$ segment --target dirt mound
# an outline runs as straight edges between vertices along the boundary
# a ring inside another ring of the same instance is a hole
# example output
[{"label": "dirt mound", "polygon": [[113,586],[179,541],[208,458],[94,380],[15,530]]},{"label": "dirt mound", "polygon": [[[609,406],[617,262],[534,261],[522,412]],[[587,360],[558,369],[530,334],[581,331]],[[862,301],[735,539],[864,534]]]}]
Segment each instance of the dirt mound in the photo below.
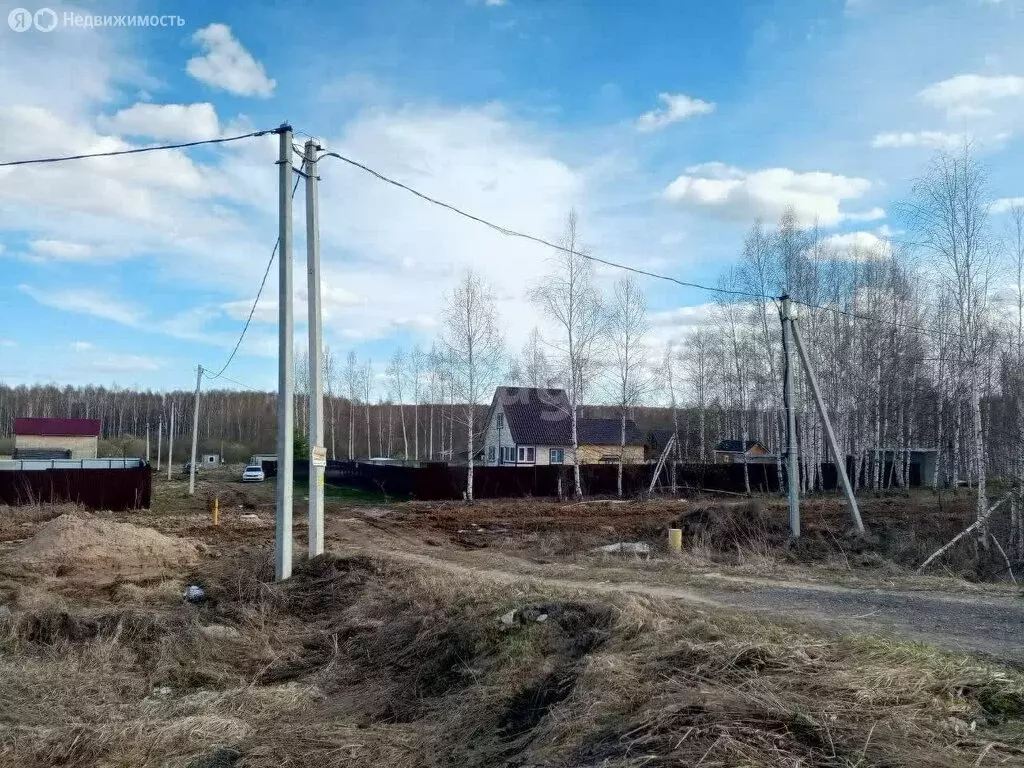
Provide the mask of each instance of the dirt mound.
[{"label": "dirt mound", "polygon": [[91,517],[64,515],[45,525],[14,552],[13,559],[24,566],[41,570],[51,575],[99,583],[108,583],[124,578],[151,577],[192,564],[199,554],[195,544],[187,540],[162,534],[153,529]]}]

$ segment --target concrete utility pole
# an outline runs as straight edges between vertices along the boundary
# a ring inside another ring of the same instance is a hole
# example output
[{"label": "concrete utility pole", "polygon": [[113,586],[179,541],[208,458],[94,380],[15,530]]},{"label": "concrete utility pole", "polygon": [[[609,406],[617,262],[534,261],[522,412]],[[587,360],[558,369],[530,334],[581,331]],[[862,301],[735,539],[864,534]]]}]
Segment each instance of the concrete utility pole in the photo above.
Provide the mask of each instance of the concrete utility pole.
[{"label": "concrete utility pole", "polygon": [[324,443],[323,358],[318,203],[317,152],[322,148],[312,139],[305,143],[305,167],[307,234],[308,351],[309,365],[309,490],[308,515],[308,556],[312,558],[324,552],[324,478],[326,454]]},{"label": "concrete utility pole", "polygon": [[157,451],[157,471],[159,472],[161,468],[162,450],[163,428],[163,417],[161,416],[158,426]]},{"label": "concrete utility pole", "polygon": [[174,419],[175,415],[174,403],[172,400],[171,405],[169,432],[169,443],[167,467],[168,477],[169,482],[172,478],[173,458]]},{"label": "concrete utility pole", "polygon": [[799,482],[799,472],[796,442],[796,416],[794,403],[793,370],[794,366],[791,305],[787,294],[781,297],[782,303],[782,318],[783,346],[785,355],[784,402],[787,414],[787,484],[789,508],[789,517],[791,536],[795,538],[800,537]]},{"label": "concrete utility pole", "polygon": [[191,457],[188,496],[194,495],[196,467],[197,453],[197,442],[199,419],[199,409],[201,382],[203,373],[203,369],[200,364],[197,368],[197,376],[194,403],[193,424],[191,446]]},{"label": "concrete utility pole", "polygon": [[840,452],[826,408],[820,393],[817,380],[809,357],[804,347],[796,322],[790,320],[791,334],[804,367],[811,390],[814,397],[819,415],[825,427],[826,437],[837,468],[837,472],[847,499],[852,522],[858,533],[864,534],[865,530],[854,493],[846,471],[846,454]]},{"label": "concrete utility pole", "polygon": [[150,425],[147,420],[146,429],[146,461],[149,465],[151,456],[150,437]]},{"label": "concrete utility pole", "polygon": [[293,439],[293,365],[293,335],[294,329],[292,285],[292,205],[290,187],[292,171],[291,155],[293,134],[291,126],[283,123],[277,130],[279,137],[279,271],[279,376],[277,452],[275,566],[275,576],[278,581],[291,577],[292,565]]}]

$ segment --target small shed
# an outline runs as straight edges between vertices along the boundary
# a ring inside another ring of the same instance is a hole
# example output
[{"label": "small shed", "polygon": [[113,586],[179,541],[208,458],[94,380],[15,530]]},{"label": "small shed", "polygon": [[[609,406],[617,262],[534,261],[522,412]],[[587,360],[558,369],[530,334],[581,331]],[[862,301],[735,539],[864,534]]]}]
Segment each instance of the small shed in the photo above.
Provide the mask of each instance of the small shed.
[{"label": "small shed", "polygon": [[101,424],[98,419],[67,418],[44,418],[24,417],[14,419],[15,458],[45,458],[96,459],[98,452],[98,446]]},{"label": "small shed", "polygon": [[720,441],[714,448],[714,463],[765,463],[775,461],[775,456],[771,454],[759,440],[742,441],[729,439]]},{"label": "small shed", "polygon": [[216,467],[223,463],[220,454],[212,453],[201,454],[200,465],[204,467]]}]

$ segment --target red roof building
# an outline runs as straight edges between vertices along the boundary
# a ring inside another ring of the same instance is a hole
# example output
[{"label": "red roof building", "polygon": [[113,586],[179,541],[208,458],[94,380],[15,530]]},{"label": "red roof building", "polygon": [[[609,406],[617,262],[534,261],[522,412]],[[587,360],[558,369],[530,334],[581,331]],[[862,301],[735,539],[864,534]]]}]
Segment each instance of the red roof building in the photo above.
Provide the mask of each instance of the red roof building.
[{"label": "red roof building", "polygon": [[101,422],[97,419],[69,418],[37,418],[26,417],[14,419],[14,434],[26,436],[57,437],[98,437],[100,433]]},{"label": "red roof building", "polygon": [[94,419],[31,418],[15,418],[14,423],[15,447],[15,457],[25,459],[54,459],[58,458],[79,459],[91,459],[97,457],[101,421]]}]

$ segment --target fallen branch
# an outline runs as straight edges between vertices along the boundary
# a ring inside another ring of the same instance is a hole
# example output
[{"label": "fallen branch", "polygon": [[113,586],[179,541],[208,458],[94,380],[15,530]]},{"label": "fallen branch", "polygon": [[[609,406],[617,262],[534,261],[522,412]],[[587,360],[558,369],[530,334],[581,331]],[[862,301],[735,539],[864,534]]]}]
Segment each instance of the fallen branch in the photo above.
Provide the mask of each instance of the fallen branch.
[{"label": "fallen branch", "polygon": [[959,533],[950,541],[927,558],[917,570],[916,573],[920,574],[932,561],[946,552],[958,542],[966,536],[978,528],[1003,504],[1012,497],[1014,492],[1012,490],[994,504],[979,518],[971,525]]},{"label": "fallen branch", "polygon": [[1011,579],[1014,585],[1016,585],[1017,581],[1013,572],[1011,563],[1001,545],[995,535],[990,533],[990,537],[995,544],[998,550],[1004,559]]}]

